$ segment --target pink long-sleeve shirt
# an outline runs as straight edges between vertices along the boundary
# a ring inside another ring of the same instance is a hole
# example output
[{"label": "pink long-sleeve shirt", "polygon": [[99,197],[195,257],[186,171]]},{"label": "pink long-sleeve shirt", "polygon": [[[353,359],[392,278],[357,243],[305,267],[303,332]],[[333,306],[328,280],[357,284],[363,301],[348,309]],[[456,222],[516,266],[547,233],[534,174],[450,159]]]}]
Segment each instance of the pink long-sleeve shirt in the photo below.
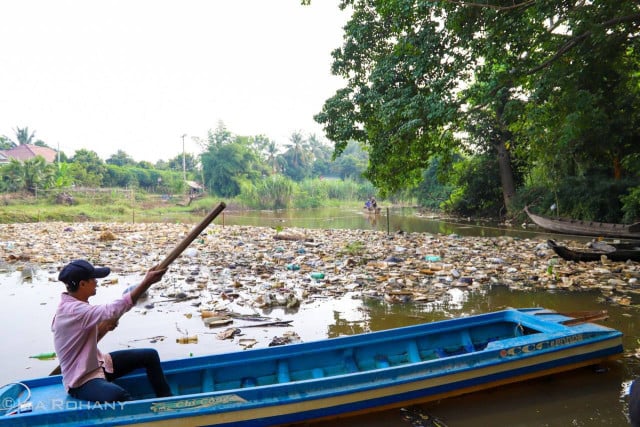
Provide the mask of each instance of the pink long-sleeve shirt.
[{"label": "pink long-sleeve shirt", "polygon": [[94,378],[105,378],[103,368],[112,373],[111,359],[109,354],[102,354],[97,348],[98,324],[103,321],[119,317],[131,308],[133,304],[130,294],[126,293],[123,297],[109,304],[103,305],[91,305],[87,302],[81,301],[66,293],[62,293],[60,302],[52,322],[52,330],[54,334],[54,347],[59,360],[64,385],[67,391],[71,388],[78,387]]}]

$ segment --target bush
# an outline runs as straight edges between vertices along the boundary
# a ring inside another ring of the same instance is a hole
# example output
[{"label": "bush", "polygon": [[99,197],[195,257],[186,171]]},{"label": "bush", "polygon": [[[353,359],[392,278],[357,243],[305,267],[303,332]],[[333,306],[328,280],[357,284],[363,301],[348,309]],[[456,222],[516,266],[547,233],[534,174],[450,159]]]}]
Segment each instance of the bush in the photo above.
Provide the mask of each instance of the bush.
[{"label": "bush", "polygon": [[295,187],[295,183],[288,178],[282,175],[273,175],[264,179],[254,186],[247,182],[243,183],[240,197],[248,206],[261,209],[283,209],[290,206]]},{"label": "bush", "polygon": [[455,190],[450,194],[449,199],[440,205],[443,210],[459,215],[470,216],[499,217],[503,208],[503,201],[501,183],[498,170],[497,158],[481,155],[468,158],[455,164],[451,177],[451,183]]},{"label": "bush", "polygon": [[623,195],[620,199],[622,203],[623,221],[626,223],[632,223],[640,221],[640,186],[637,187],[631,188],[630,187],[628,195]]},{"label": "bush", "polygon": [[[630,180],[616,180],[607,176],[591,174],[587,177],[577,177],[565,178],[554,192],[545,186],[531,186],[526,188],[518,199],[518,205],[536,206],[535,212],[545,215],[566,217],[575,219],[616,223],[625,223],[632,222],[640,216],[640,187],[633,187]],[[556,210],[550,209],[554,204]]]}]

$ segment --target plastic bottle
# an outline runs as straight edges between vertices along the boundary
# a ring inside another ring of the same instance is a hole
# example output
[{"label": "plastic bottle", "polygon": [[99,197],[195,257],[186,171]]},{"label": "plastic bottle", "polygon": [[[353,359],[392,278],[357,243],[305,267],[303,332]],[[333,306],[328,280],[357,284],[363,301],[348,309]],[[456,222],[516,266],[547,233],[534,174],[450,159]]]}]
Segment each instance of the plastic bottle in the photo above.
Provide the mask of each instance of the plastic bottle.
[{"label": "plastic bottle", "polygon": [[320,272],[312,272],[310,276],[311,276],[311,278],[316,280],[320,280],[324,279],[325,275],[324,273]]},{"label": "plastic bottle", "polygon": [[296,264],[287,264],[286,268],[288,269],[286,270],[296,271],[300,269],[300,265]]},{"label": "plastic bottle", "polygon": [[51,352],[49,353],[43,353],[35,355],[30,356],[28,357],[33,358],[41,360],[48,360],[56,358],[56,354],[55,352]]}]

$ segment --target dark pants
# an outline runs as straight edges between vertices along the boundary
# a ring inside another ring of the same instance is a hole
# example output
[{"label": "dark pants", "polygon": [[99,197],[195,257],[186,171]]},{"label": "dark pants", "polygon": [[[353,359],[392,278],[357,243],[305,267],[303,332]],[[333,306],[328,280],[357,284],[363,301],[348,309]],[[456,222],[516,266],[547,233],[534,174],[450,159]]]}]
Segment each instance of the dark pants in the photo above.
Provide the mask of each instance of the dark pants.
[{"label": "dark pants", "polygon": [[171,396],[172,394],[161,367],[158,352],[154,349],[133,349],[131,350],[123,350],[110,353],[113,363],[113,373],[106,373],[106,380],[101,378],[93,379],[78,387],[69,389],[69,394],[74,397],[83,400],[103,402],[111,402],[132,400],[131,395],[123,388],[111,382],[112,381],[137,369],[142,368],[146,369],[147,376],[152,386],[157,397],[164,397]]}]

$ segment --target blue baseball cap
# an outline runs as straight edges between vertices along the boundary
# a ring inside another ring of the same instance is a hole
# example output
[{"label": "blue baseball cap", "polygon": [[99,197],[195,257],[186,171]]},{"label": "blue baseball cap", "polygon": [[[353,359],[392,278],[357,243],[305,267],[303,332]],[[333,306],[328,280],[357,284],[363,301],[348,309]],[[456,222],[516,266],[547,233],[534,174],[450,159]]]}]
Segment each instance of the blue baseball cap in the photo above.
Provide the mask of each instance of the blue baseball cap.
[{"label": "blue baseball cap", "polygon": [[80,281],[95,278],[103,278],[110,274],[110,268],[106,267],[94,267],[92,264],[85,260],[74,260],[64,267],[59,274],[58,279],[59,280],[66,284],[70,291],[74,291],[79,285]]}]

